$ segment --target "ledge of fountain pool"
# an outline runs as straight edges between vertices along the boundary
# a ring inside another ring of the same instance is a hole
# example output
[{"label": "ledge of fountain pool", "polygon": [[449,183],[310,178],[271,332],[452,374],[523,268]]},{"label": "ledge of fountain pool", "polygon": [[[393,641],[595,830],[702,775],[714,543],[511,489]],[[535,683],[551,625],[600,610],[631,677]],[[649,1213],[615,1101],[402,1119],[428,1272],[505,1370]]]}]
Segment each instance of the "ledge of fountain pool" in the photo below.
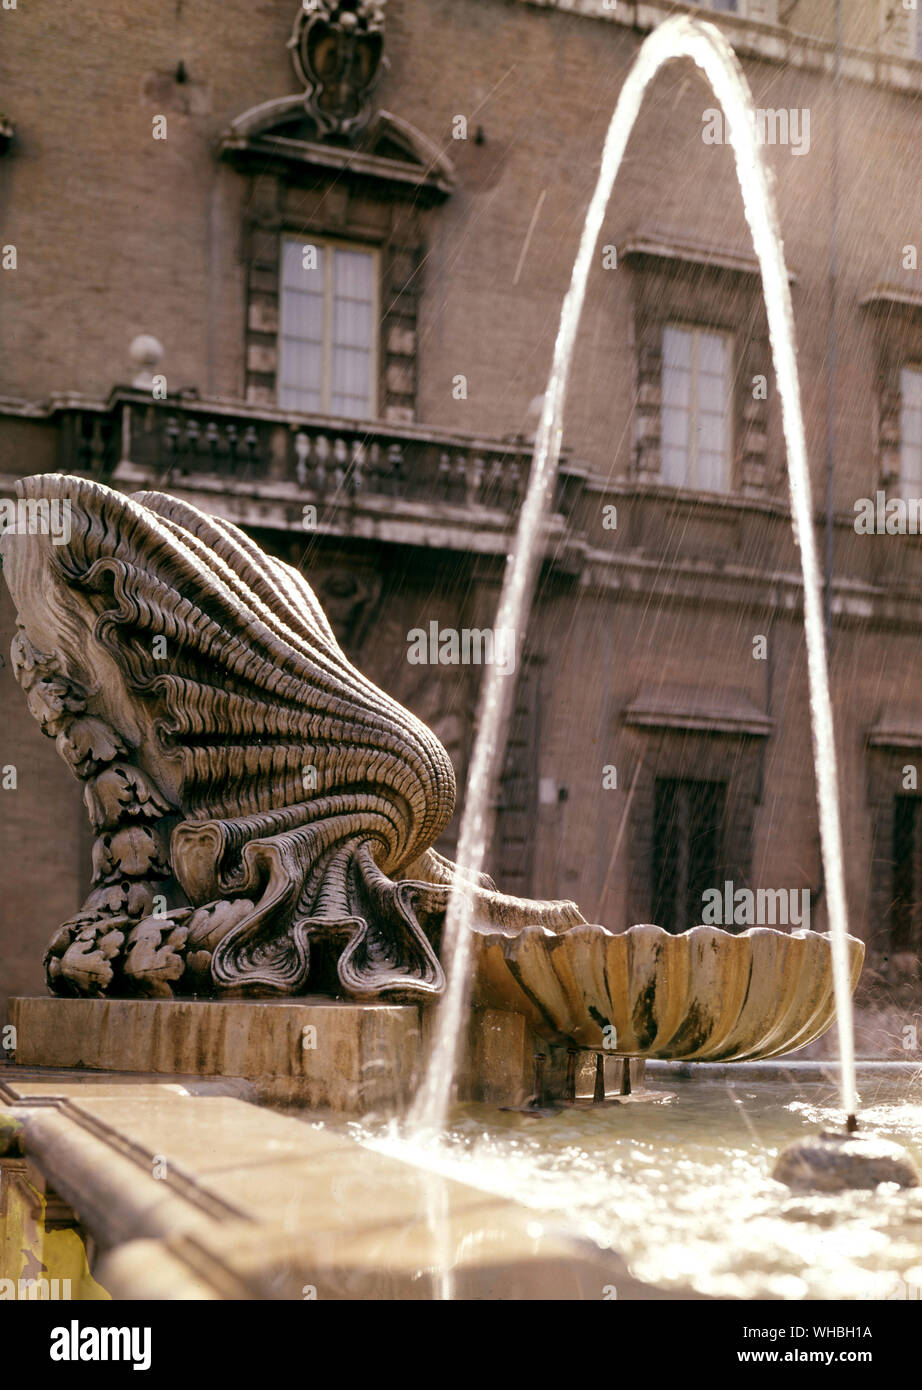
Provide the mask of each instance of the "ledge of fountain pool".
[{"label": "ledge of fountain pool", "polygon": [[[802,1080],[824,1080],[831,1076],[838,1080],[841,1065],[838,1059],[777,1059],[762,1061],[719,1063],[701,1062],[678,1062],[647,1059],[646,1066],[651,1076],[676,1081],[693,1079],[734,1077],[740,1080],[781,1081],[792,1076]],[[922,1079],[922,1063],[889,1059],[864,1059],[856,1062],[856,1071],[860,1076],[883,1075]]]},{"label": "ledge of fountain pool", "polygon": [[483,1300],[547,1299],[634,1300],[700,1297],[692,1292],[668,1292],[633,1278],[622,1259],[566,1229],[566,1224],[497,1196],[361,1146],[346,1135],[274,1113],[226,1094],[195,1094],[179,1083],[121,1074],[65,1075],[8,1067],[0,1075],[0,1111],[21,1121],[21,1147],[47,1189],[67,1203],[99,1253],[92,1273],[118,1299],[432,1299],[442,1297]]}]

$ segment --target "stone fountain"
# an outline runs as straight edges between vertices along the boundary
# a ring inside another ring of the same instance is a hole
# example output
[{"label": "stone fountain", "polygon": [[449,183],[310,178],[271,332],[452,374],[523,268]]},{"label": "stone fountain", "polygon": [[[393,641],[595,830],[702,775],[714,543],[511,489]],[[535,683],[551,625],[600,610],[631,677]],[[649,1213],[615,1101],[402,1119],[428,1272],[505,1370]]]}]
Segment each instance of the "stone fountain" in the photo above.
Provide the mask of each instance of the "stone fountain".
[{"label": "stone fountain", "polygon": [[[22,1167],[22,1192],[40,1213],[61,1197],[104,1255],[102,1279],[118,1298],[443,1297],[657,1297],[610,1254],[544,1230],[527,1209],[349,1142],[338,1132],[257,1108],[196,1077],[287,1079],[301,1104],[357,1111],[404,1103],[415,1085],[433,1002],[450,994],[429,1072],[450,1080],[457,1001],[470,983],[474,1008],[460,1092],[514,1107],[526,1097],[533,1054],[568,1063],[554,1083],[574,1100],[579,1058],[596,1055],[595,1100],[604,1099],[604,1056],[618,1061],[623,1094],[647,1057],[723,1061],[776,1057],[816,1039],[840,1013],[844,1112],[853,1121],[857,1107],[849,1013],[864,946],[847,934],[832,727],[789,292],[776,214],[748,121],[752,103],[732,53],[716,29],[676,17],[653,31],[618,100],[564,309],[529,484],[496,625],[518,629],[529,611],[529,569],[559,446],[567,378],[592,252],[643,90],[665,63],[687,56],[705,72],[729,120],[743,199],[761,265],[788,446],[792,517],[801,552],[820,820],[835,944],[828,935],[755,929],[736,935],[701,926],[676,937],[645,924],[619,934],[585,921],[575,904],[528,902],[502,895],[482,874],[480,817],[503,716],[493,671],[488,672],[459,847],[460,870],[432,849],[454,809],[452,765],[434,734],[349,665],[303,575],[265,554],[235,527],[157,492],[129,498],[87,480],[46,474],[20,483],[20,507],[0,549],[20,623],[12,661],[33,713],[80,780],[94,833],[93,884],[82,909],[54,933],[45,960],[51,999],[13,1001],[18,1066],[0,1068],[0,1097],[14,1113],[0,1124],[0,1160]],[[779,1181],[824,1189],[918,1180],[896,1152],[824,1134],[779,1160]],[[545,1071],[533,1090],[539,1107],[553,1091]],[[318,1037],[327,1071],[306,1065]],[[396,1084],[368,1088],[368,1072]]]},{"label": "stone fountain", "polygon": [[[346,659],[305,577],[262,551],[235,526],[164,494],[145,492],[130,498],[87,479],[48,474],[19,483],[20,498],[38,521],[53,511],[67,518],[67,528],[14,527],[2,537],[3,571],[19,613],[12,662],[32,713],[84,787],[85,804],[94,833],[92,886],[80,911],[54,931],[44,960],[54,1001],[14,1001],[12,1017],[31,1043],[25,1060],[44,1065],[84,1064],[149,1071],[253,1072],[246,1050],[269,1047],[237,1019],[236,1062],[207,1039],[229,1025],[213,1004],[259,1000],[316,1006],[320,999],[341,1001],[339,1021],[385,1005],[430,1004],[444,992],[441,933],[457,869],[431,848],[454,812],[455,784],[449,757],[431,730],[361,675]],[[471,906],[473,1004],[494,1028],[520,1027],[492,1052],[545,1045],[570,1053],[568,1088],[573,1099],[575,1052],[630,1059],[742,1060],[777,1056],[814,1040],[834,1018],[830,941],[825,935],[757,928],[736,936],[704,925],[677,937],[646,924],[618,934],[586,921],[573,902],[531,902],[501,894],[484,875],[461,883]],[[90,1034],[104,1032],[116,1016],[123,1031],[146,1039],[139,1050],[122,1040],[94,1054]],[[852,988],[860,970],[864,946],[849,938]],[[73,1000],[94,1005],[67,1017]],[[113,1015],[106,1002],[133,1001]],[[631,1089],[625,1061],[621,1091]]]}]

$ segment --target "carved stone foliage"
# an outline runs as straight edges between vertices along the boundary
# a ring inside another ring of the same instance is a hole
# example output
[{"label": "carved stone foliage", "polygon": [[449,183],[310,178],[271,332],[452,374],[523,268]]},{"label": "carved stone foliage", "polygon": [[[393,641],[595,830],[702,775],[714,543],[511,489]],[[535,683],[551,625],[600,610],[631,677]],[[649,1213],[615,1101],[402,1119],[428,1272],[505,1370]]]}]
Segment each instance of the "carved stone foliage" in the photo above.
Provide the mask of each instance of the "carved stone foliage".
[{"label": "carved stone foliage", "polygon": [[[2,540],[3,569],[20,617],[12,662],[33,714],[85,787],[86,805],[95,834],[92,890],[80,912],[55,933],[45,960],[50,988],[72,994],[328,993],[357,998],[420,999],[439,995],[445,982],[437,950],[454,867],[430,848],[452,816],[456,788],[449,755],[429,728],[361,675],[347,660],[313,591],[298,570],[269,556],[234,526],[163,494],[145,492],[132,499],[84,479],[42,474],[18,485],[23,496],[69,502],[70,536],[58,545],[49,536],[6,533]],[[583,920],[573,903],[536,904],[502,896],[486,878],[473,887],[476,926],[514,930],[533,922],[558,931]]]},{"label": "carved stone foliage", "polygon": [[368,116],[367,101],[383,66],[384,5],[373,0],[307,0],[297,14],[290,43],[295,71],[305,87],[305,105],[322,133],[345,135],[365,122]]},{"label": "carved stone foliage", "polygon": [[[93,889],[80,912],[57,931],[44,959],[49,986],[58,993],[97,994],[109,989],[118,973],[124,986],[134,986],[139,993],[170,994],[166,981],[180,978],[184,967],[178,948],[185,944],[187,908],[168,912],[166,887],[174,896],[168,853],[168,824],[173,809],[142,770],[132,763],[126,742],[109,723],[88,713],[88,689],[64,673],[60,657],[37,650],[21,629],[12,641],[12,668],[27,698],[28,707],[45,734],[56,739],[57,750],[84,784],[84,799],[91,824],[97,835],[93,848]],[[152,915],[157,900],[164,906]]]}]

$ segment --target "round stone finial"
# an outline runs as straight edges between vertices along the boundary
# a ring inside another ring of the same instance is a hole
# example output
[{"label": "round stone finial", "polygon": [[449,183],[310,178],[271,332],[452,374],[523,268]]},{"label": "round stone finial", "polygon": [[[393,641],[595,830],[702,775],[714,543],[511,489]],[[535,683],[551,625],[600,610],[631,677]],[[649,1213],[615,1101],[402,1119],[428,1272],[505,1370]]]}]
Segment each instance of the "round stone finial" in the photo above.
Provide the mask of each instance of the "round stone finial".
[{"label": "round stone finial", "polygon": [[149,389],[153,383],[153,369],[156,368],[163,356],[164,350],[163,346],[157,338],[148,334],[140,334],[133,339],[129,348],[129,354],[133,363],[141,369],[136,375],[132,383],[134,387],[141,389]]},{"label": "round stone finial", "polygon": [[525,424],[525,438],[534,441],[544,408],[544,393],[532,398],[527,409]]},{"label": "round stone finial", "polygon": [[798,1140],[787,1146],[779,1155],[772,1173],[774,1179],[794,1189],[829,1193],[855,1189],[872,1189],[883,1183],[892,1183],[902,1188],[919,1186],[921,1179],[910,1154],[898,1144],[873,1134],[823,1131]]}]

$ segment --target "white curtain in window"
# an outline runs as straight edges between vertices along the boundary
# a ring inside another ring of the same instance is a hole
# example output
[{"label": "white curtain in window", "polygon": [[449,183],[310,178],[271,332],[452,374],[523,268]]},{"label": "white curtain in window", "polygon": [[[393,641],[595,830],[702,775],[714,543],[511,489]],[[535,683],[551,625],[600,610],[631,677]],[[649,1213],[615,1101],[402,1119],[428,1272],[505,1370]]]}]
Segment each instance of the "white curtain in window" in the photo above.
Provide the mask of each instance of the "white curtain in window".
[{"label": "white curtain in window", "polygon": [[905,499],[922,497],[922,368],[904,368],[900,374],[901,403],[900,416],[900,493]]},{"label": "white curtain in window", "polygon": [[661,436],[661,478],[668,485],[725,492],[729,487],[729,342],[727,335],[698,328],[666,324],[663,333]]},{"label": "white curtain in window", "polygon": [[330,413],[350,418],[364,418],[374,414],[375,262],[372,251],[303,242],[295,238],[285,238],[282,248],[278,392],[281,407],[299,411]]}]

